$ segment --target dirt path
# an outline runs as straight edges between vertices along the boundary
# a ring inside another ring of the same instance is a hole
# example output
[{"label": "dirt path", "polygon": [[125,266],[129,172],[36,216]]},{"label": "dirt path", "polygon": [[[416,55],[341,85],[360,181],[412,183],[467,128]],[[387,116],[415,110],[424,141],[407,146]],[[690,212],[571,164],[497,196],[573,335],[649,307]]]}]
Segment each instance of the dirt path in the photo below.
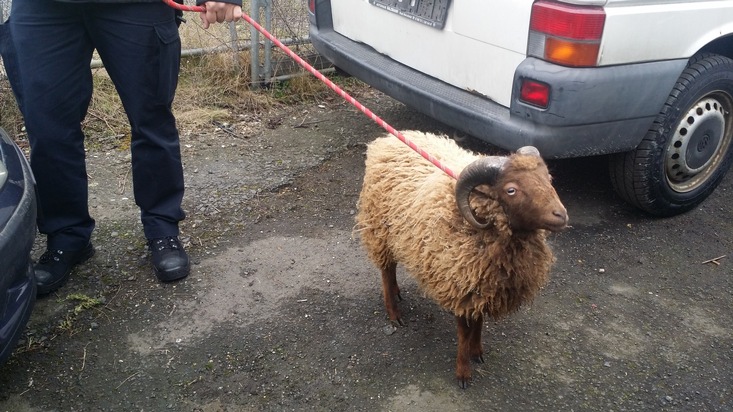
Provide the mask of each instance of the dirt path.
[{"label": "dirt path", "polygon": [[[187,192],[184,206],[188,215],[182,230],[194,263],[190,278],[172,285],[157,284],[147,263],[142,232],[129,185],[129,160],[124,152],[91,152],[89,157],[97,255],[78,270],[58,294],[39,301],[24,345],[0,371],[0,411],[234,411],[327,410],[331,411],[598,410],[733,410],[733,219],[733,176],[729,175],[715,194],[696,211],[675,218],[652,221],[623,204],[612,194],[602,159],[552,162],[559,193],[568,208],[573,228],[551,238],[558,260],[547,288],[533,305],[505,321],[486,326],[486,364],[476,365],[473,386],[462,392],[454,382],[455,328],[452,317],[427,300],[405,274],[400,275],[407,326],[394,332],[387,327],[377,273],[365,257],[352,230],[363,169],[364,145],[383,131],[344,104],[336,103],[294,106],[261,120],[260,126],[231,125],[240,137],[213,130],[183,137]],[[364,102],[398,129],[440,130],[440,126],[378,94],[364,96]],[[701,262],[723,255],[719,265]]]}]

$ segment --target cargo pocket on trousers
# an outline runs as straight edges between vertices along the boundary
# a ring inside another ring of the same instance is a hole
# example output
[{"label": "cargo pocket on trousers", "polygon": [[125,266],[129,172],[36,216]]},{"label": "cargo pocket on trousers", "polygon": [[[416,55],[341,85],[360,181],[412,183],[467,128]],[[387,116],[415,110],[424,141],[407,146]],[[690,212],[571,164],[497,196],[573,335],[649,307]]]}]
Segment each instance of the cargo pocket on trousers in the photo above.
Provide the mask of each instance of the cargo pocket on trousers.
[{"label": "cargo pocket on trousers", "polygon": [[160,53],[159,57],[160,61],[159,86],[159,90],[160,96],[166,100],[172,100],[176,90],[179,72],[180,63],[181,43],[178,28],[174,21],[172,20],[163,23],[155,24],[154,27],[159,41]]},{"label": "cargo pocket on trousers", "polygon": [[160,41],[164,44],[170,44],[181,40],[180,39],[177,24],[170,24],[170,22],[165,22],[163,23],[155,24],[154,27]]}]

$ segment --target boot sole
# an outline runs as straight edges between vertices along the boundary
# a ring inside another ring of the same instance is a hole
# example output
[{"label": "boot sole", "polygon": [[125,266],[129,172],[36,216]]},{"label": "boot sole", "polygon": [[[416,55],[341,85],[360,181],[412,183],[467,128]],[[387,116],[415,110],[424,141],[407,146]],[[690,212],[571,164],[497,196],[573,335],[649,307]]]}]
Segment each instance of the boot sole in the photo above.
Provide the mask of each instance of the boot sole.
[{"label": "boot sole", "polygon": [[164,282],[171,282],[182,279],[188,276],[190,272],[190,263],[185,266],[178,268],[172,269],[165,271],[157,269],[159,268],[154,267],[155,274],[159,281]]}]

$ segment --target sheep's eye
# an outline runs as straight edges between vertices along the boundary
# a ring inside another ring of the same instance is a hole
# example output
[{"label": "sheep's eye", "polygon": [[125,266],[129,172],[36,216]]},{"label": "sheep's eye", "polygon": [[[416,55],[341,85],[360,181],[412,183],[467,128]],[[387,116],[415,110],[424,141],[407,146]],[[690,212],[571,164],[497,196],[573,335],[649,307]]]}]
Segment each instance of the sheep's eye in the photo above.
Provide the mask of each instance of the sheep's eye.
[{"label": "sheep's eye", "polygon": [[506,192],[509,196],[511,196],[515,195],[517,191],[516,188],[512,187],[511,187],[507,189]]}]

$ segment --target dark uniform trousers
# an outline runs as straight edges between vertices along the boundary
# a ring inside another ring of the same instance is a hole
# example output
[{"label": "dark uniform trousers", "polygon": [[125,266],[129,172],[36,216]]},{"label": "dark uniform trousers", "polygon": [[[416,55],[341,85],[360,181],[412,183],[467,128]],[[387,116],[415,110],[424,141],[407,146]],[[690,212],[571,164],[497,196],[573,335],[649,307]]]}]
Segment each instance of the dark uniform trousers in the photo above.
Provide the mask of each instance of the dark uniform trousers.
[{"label": "dark uniform trousers", "polygon": [[89,240],[95,224],[88,207],[88,180],[85,161],[84,136],[81,129],[92,95],[92,73],[90,67],[93,50],[97,50],[120,97],[131,126],[131,156],[134,198],[140,208],[145,237],[152,238],[178,235],[178,222],[185,217],[181,205],[184,189],[179,137],[171,107],[178,79],[181,46],[174,11],[161,2],[127,3],[80,3],[49,0],[13,0],[8,26],[17,58],[18,75],[16,83],[31,149],[30,161],[36,179],[39,198],[38,229],[48,236],[48,247],[52,249],[73,250],[83,248]]}]

